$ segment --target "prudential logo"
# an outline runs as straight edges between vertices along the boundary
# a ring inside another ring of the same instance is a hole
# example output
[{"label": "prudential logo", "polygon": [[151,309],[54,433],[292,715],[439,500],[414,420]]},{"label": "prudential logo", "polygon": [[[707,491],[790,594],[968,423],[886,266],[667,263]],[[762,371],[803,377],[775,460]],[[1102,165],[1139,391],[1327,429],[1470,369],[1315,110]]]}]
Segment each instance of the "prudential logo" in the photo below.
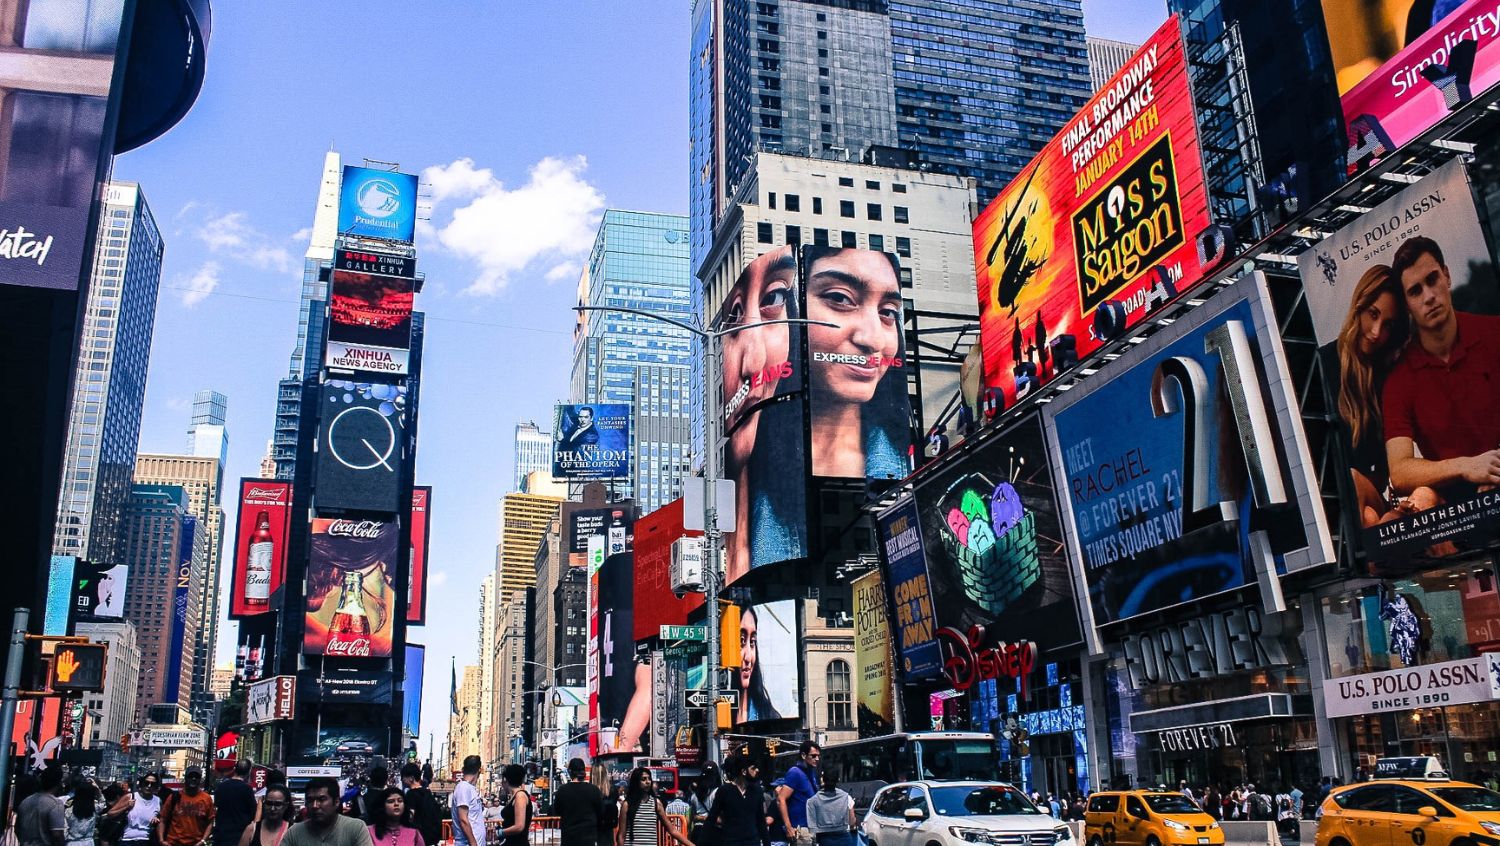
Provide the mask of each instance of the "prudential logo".
[{"label": "prudential logo", "polygon": [[340,207],[340,234],[405,242],[411,242],[414,233],[416,210],[417,178],[413,175],[361,167],[344,168]]},{"label": "prudential logo", "polygon": [[357,191],[356,201],[363,216],[378,220],[388,218],[397,213],[402,208],[401,192],[397,186],[389,180],[377,178],[365,182]]}]

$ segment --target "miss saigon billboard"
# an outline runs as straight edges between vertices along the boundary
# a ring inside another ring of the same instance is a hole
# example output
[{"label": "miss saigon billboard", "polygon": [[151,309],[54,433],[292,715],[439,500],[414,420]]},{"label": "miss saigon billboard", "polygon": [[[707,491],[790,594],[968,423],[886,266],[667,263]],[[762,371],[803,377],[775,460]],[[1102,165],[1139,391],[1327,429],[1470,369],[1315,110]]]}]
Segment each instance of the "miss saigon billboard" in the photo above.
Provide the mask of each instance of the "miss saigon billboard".
[{"label": "miss saigon billboard", "polygon": [[1194,110],[1179,23],[1174,17],[1159,29],[974,222],[974,248],[986,384],[1003,390],[1008,407],[1198,281],[1202,264],[1196,239],[1210,224]]}]

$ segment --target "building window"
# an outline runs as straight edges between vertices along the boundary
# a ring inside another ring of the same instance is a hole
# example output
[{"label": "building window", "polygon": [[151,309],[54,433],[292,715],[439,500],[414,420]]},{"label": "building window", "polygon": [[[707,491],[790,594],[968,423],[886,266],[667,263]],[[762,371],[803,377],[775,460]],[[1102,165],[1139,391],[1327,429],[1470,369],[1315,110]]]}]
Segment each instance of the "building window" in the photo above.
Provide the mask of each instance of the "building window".
[{"label": "building window", "polygon": [[829,69],[825,67],[819,67],[819,75],[822,77],[829,77]]},{"label": "building window", "polygon": [[900,270],[899,286],[903,288],[909,288],[913,287],[913,278],[911,268],[903,266]]},{"label": "building window", "polygon": [[821,246],[829,246],[829,241],[828,230],[823,228],[815,228],[813,241],[814,245]]},{"label": "building window", "polygon": [[818,58],[822,59],[826,59],[828,57],[828,53],[827,49],[823,48],[818,48]]},{"label": "building window", "polygon": [[819,85],[819,92],[820,96],[830,96],[830,86],[824,85]]},{"label": "building window", "polygon": [[797,245],[801,243],[801,230],[800,226],[786,225],[786,243],[793,245]]},{"label": "building window", "polygon": [[773,237],[772,224],[768,222],[759,222],[757,225],[757,241],[760,243],[769,244],[773,242]]},{"label": "building window", "polygon": [[828,664],[826,671],[828,718],[827,725],[830,730],[851,728],[853,724],[852,714],[851,677],[850,665],[842,659],[835,659]]},{"label": "building window", "polygon": [[827,134],[832,133],[833,129],[831,123],[821,123],[820,128],[823,133]]},{"label": "building window", "polygon": [[768,192],[768,207],[773,210],[777,208],[777,200],[775,192]]},{"label": "building window", "polygon": [[852,177],[838,177],[838,185],[841,187],[853,187],[854,182]]},{"label": "building window", "polygon": [[907,193],[907,185],[900,183],[893,183],[892,188],[893,192],[898,193]]},{"label": "building window", "polygon": [[882,206],[878,203],[867,203],[867,218],[872,221],[880,221],[882,218]]},{"label": "building window", "polygon": [[864,184],[866,189],[875,190],[879,190],[881,186],[880,182],[875,180],[866,180]]},{"label": "building window", "polygon": [[909,237],[904,237],[898,236],[896,239],[896,251],[899,256],[906,257],[911,257],[911,241]]},{"label": "building window", "polygon": [[831,114],[831,106],[828,104],[820,104],[819,109],[821,114]]},{"label": "building window", "polygon": [[822,201],[820,197],[814,197],[812,210],[814,214],[822,214]]},{"label": "building window", "polygon": [[784,209],[789,212],[796,212],[800,211],[800,196],[795,194],[786,194],[784,197]]},{"label": "building window", "polygon": [[909,223],[908,207],[898,206],[893,206],[893,217],[895,222],[903,224]]},{"label": "building window", "polygon": [[874,234],[868,235],[869,249],[876,251],[884,251],[885,247],[883,237],[882,235]]},{"label": "building window", "polygon": [[847,249],[853,249],[857,248],[856,233],[848,231],[841,232],[841,247]]},{"label": "building window", "polygon": [[855,218],[855,203],[851,200],[840,200],[840,216],[846,218]]}]

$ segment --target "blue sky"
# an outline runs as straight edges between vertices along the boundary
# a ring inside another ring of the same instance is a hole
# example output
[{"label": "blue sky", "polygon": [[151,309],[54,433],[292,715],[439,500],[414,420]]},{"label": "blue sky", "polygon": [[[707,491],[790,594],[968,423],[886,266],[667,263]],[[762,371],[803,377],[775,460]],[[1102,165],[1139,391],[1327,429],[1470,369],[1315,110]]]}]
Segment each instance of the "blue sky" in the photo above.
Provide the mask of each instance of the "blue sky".
[{"label": "blue sky", "polygon": [[[446,730],[449,661],[475,661],[479,580],[493,567],[497,503],[512,479],[512,432],[517,420],[549,421],[551,404],[567,393],[576,275],[603,207],[686,213],[688,0],[559,0],[547,3],[445,0],[441,2],[216,2],[205,87],[191,113],[165,137],[116,160],[114,178],[140,182],[165,237],[166,253],[141,438],[141,451],[181,451],[193,392],[209,387],[229,395],[229,479],[256,474],[272,429],[275,391],[295,339],[302,262],[324,153],[332,147],[356,165],[364,157],[397,162],[408,172],[421,172],[434,208],[418,235],[419,265],[428,280],[416,306],[428,313],[417,481],[434,486],[430,625],[411,636],[429,647],[422,727],[441,742]],[[1165,17],[1163,0],[1086,0],[1089,34],[1130,41],[1144,40]]]}]

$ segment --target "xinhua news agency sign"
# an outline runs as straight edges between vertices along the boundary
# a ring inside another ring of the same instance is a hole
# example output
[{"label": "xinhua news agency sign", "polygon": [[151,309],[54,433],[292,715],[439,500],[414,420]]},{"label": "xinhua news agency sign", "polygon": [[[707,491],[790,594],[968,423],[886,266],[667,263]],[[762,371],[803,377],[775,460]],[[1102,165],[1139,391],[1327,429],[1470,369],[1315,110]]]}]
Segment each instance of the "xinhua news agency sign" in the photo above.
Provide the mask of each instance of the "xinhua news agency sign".
[{"label": "xinhua news agency sign", "polygon": [[1480,657],[1324,680],[1323,688],[1326,717],[1332,718],[1488,701],[1500,698],[1500,653],[1490,653]]}]

